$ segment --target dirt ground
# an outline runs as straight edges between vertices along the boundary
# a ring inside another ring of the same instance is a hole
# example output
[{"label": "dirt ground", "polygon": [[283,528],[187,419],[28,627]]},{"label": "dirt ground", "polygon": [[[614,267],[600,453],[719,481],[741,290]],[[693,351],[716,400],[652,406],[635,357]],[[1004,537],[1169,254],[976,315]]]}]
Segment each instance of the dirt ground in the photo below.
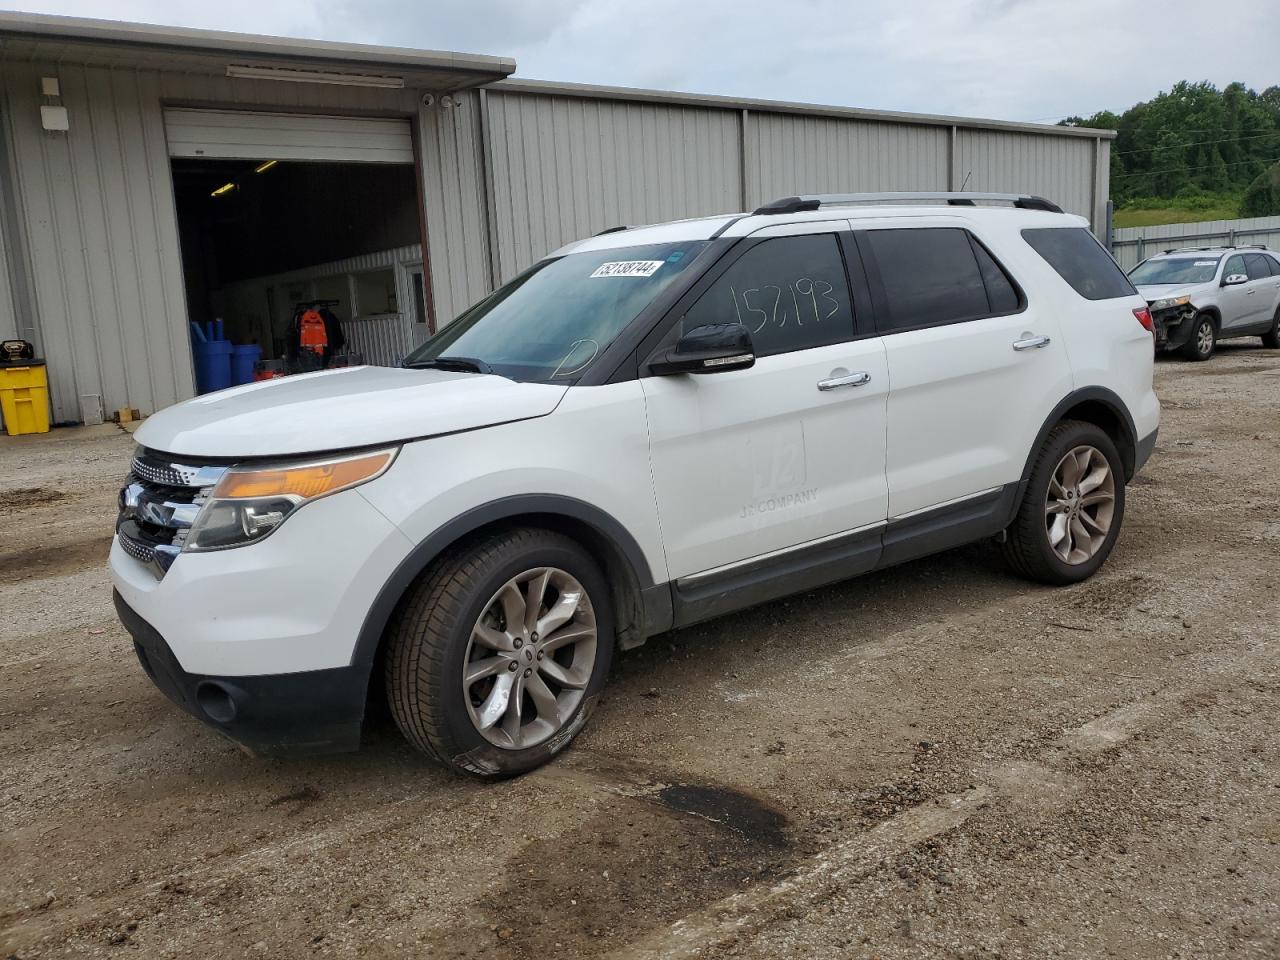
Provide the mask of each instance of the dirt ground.
[{"label": "dirt ground", "polygon": [[603,705],[578,743],[549,768],[493,786],[452,776],[419,759],[384,723],[356,755],[293,761],[253,760],[174,708],[145,678],[112,611],[106,560],[118,483],[133,441],[115,426],[0,441],[0,957],[622,957],[1274,958],[1280,955],[1280,632],[1280,354],[1246,342],[1201,365],[1162,360],[1156,371],[1165,416],[1155,457],[1131,488],[1119,549],[1092,582],[1056,591],[1011,579],[985,543],[666,636],[618,659]]}]

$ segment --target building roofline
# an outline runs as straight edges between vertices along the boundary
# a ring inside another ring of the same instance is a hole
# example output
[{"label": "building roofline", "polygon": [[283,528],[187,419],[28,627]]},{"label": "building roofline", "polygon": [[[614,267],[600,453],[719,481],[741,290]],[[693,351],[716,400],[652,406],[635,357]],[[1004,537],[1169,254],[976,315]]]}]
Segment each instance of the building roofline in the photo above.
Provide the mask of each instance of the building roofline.
[{"label": "building roofline", "polygon": [[1070,136],[1110,140],[1116,138],[1116,130],[1062,126],[977,118],[878,110],[840,106],[652,90],[648,89],[557,82],[512,77],[492,83],[488,89],[505,92],[617,100],[695,107],[707,107],[835,118],[1000,131],[1055,136]]},{"label": "building roofline", "polygon": [[515,72],[515,59],[474,54],[306,39],[278,37],[97,19],[81,18],[0,10],[0,36],[115,44],[123,43],[178,52],[228,54],[311,62],[326,61],[336,65],[425,70],[443,70],[478,74],[477,79],[503,77]]}]

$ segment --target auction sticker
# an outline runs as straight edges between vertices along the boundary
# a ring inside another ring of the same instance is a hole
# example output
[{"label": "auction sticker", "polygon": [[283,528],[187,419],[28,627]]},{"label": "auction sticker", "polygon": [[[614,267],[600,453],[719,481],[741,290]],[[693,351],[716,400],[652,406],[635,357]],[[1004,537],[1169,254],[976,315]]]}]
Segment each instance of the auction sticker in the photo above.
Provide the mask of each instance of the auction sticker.
[{"label": "auction sticker", "polygon": [[590,278],[611,277],[648,277],[652,275],[663,265],[664,261],[656,260],[640,260],[638,261],[615,261],[602,263],[590,276]]}]

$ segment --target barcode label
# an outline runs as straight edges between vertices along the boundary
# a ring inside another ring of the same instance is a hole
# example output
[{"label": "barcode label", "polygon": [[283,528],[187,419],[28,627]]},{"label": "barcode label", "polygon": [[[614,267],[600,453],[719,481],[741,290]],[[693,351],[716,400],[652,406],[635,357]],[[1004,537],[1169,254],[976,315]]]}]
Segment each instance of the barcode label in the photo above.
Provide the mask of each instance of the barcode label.
[{"label": "barcode label", "polygon": [[663,265],[664,261],[656,260],[648,260],[646,261],[616,261],[603,263],[591,274],[589,278],[614,277],[648,277],[652,275]]}]

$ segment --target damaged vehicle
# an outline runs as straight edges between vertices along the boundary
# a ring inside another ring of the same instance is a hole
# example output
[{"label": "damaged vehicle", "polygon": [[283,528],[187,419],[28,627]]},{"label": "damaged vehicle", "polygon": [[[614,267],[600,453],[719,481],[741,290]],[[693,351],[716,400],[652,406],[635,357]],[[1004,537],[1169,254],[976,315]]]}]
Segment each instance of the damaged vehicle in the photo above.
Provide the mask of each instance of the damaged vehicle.
[{"label": "damaged vehicle", "polygon": [[1208,247],[1170,250],[1142,262],[1129,273],[1130,279],[1149,303],[1155,327],[1155,348],[1177,352],[1188,360],[1203,361],[1212,356],[1218,340],[1259,335],[1267,348],[1280,348],[1280,258],[1262,246],[1243,247]]}]

